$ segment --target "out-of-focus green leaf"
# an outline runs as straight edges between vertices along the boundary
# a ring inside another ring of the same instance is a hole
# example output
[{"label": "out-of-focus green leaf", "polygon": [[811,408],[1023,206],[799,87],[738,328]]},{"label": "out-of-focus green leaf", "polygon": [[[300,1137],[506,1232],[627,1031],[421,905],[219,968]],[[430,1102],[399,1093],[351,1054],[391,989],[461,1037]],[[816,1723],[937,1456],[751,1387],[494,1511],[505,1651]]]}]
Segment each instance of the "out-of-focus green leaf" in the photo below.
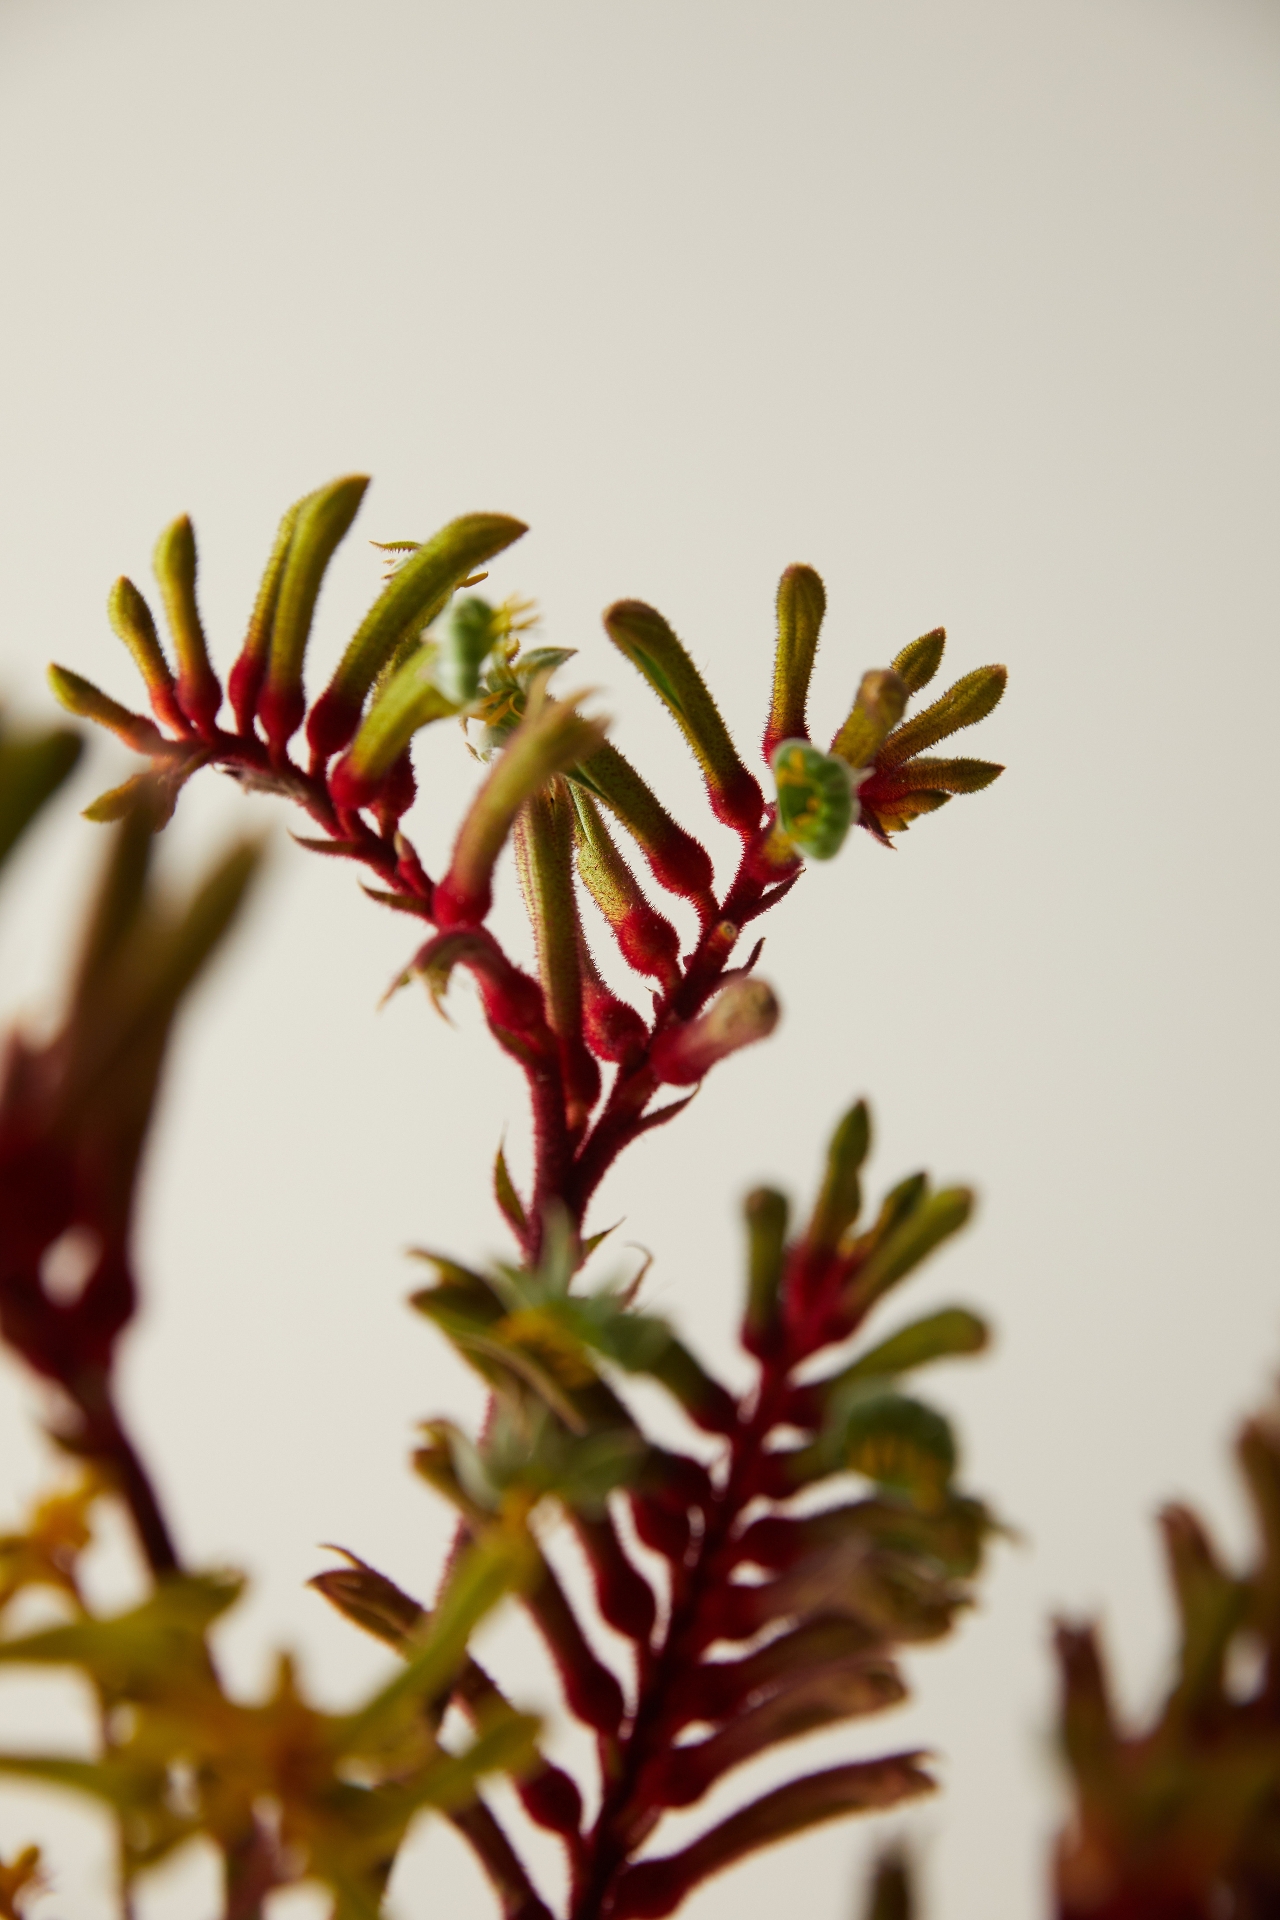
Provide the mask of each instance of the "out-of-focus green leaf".
[{"label": "out-of-focus green leaf", "polygon": [[910,1500],[926,1510],[940,1506],[956,1468],[956,1447],[950,1425],[941,1414],[919,1401],[891,1392],[866,1391],[850,1396],[846,1408],[832,1407],[829,1432],[820,1444],[834,1452],[841,1465]]},{"label": "out-of-focus green leaf", "polygon": [[402,1718],[406,1709],[441,1695],[451,1683],[465,1657],[468,1641],[476,1626],[506,1595],[531,1579],[537,1567],[528,1538],[519,1527],[493,1527],[466,1549],[455,1565],[443,1591],[427,1619],[421,1639],[404,1666],[367,1704],[341,1720],[339,1738],[344,1752],[356,1753],[366,1746],[376,1747]]},{"label": "out-of-focus green leaf", "polygon": [[320,1593],[344,1616],[370,1634],[401,1652],[424,1621],[426,1610],[390,1580],[345,1548],[334,1547],[329,1550],[340,1553],[349,1564],[343,1568],[328,1569],[310,1579],[307,1584]]},{"label": "out-of-focus green leaf", "polygon": [[238,1575],[218,1574],[167,1576],[144,1602],[125,1613],[107,1618],[88,1617],[0,1642],[0,1663],[11,1665],[79,1666],[108,1692],[143,1698],[184,1671],[202,1671],[204,1636],[209,1626],[237,1600],[244,1586]]},{"label": "out-of-focus green leaf", "polygon": [[859,1100],[843,1117],[830,1140],[823,1182],[808,1229],[807,1240],[813,1248],[834,1249],[851,1225],[855,1224],[861,1209],[860,1171],[870,1149],[871,1129],[869,1110],[865,1101]]},{"label": "out-of-focus green leaf", "polygon": [[905,1327],[853,1361],[838,1374],[814,1384],[814,1390],[825,1397],[872,1378],[896,1376],[939,1360],[982,1352],[989,1343],[989,1329],[976,1314],[961,1308],[946,1308],[925,1317]]},{"label": "out-of-focus green leaf", "polygon": [[649,1375],[666,1388],[696,1423],[713,1431],[730,1431],[736,1423],[737,1408],[730,1394],[705,1371],[664,1320],[629,1308],[616,1294],[604,1292],[593,1295],[570,1295],[547,1310],[597,1352],[626,1372]]},{"label": "out-of-focus green leaf", "polygon": [[872,1231],[866,1253],[857,1266],[849,1289],[850,1306],[861,1313],[918,1265],[932,1250],[968,1223],[975,1199],[970,1188],[949,1188],[933,1193],[917,1192],[914,1205],[904,1209],[901,1219]]},{"label": "out-of-focus green leaf", "polygon": [[759,1188],[748,1195],[743,1207],[748,1233],[748,1269],[747,1302],[744,1323],[744,1340],[750,1351],[760,1354],[766,1350],[769,1333],[774,1324],[784,1268],[789,1206],[785,1196],[773,1189]]},{"label": "out-of-focus green leaf", "polygon": [[1209,1539],[1196,1516],[1186,1506],[1170,1504],[1159,1515],[1167,1561],[1180,1617],[1181,1636],[1178,1705],[1190,1714],[1222,1703],[1225,1681],[1225,1666],[1229,1645],[1246,1612],[1249,1597],[1245,1583],[1232,1578],[1220,1564]]},{"label": "out-of-focus green leaf", "polygon": [[74,769],[83,747],[80,736],[66,727],[35,733],[15,734],[0,730],[0,864],[5,860],[22,834]]}]

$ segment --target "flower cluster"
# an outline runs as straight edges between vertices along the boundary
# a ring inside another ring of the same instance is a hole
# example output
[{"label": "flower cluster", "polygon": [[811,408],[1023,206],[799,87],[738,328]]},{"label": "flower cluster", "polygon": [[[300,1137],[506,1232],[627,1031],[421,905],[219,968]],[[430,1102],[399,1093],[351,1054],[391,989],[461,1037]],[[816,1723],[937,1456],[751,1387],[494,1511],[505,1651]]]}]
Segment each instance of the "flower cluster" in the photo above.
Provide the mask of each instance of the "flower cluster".
[{"label": "flower cluster", "polygon": [[[525,530],[510,517],[468,514],[425,542],[391,542],[392,572],[319,696],[308,698],[303,667],[322,579],[368,484],[350,476],[305,497],[283,519],[224,699],[197,608],[195,536],[184,518],[163,533],[154,557],[171,654],[139,589],[121,579],[108,609],[148,688],[148,718],[61,666],[50,671],[62,704],[114,731],[150,764],[87,811],[118,824],[58,1035],[39,1045],[15,1035],[0,1088],[0,1336],[57,1391],[60,1442],[80,1459],[83,1479],[0,1541],[0,1664],[76,1669],[98,1705],[99,1749],[91,1758],[0,1750],[0,1772],[94,1795],[118,1821],[122,1913],[141,1874],[199,1833],[224,1860],[224,1920],[255,1920],[273,1889],[307,1880],[329,1889],[335,1920],[377,1920],[399,1846],[418,1811],[434,1808],[470,1844],[510,1920],[549,1920],[553,1909],[480,1787],[484,1775],[507,1773],[528,1819],[558,1836],[566,1858],[565,1920],[661,1920],[699,1883],[757,1848],[841,1815],[888,1806],[932,1787],[922,1754],[901,1751],[798,1775],[667,1854],[651,1850],[659,1824],[780,1743],[886,1709],[903,1697],[900,1650],[946,1633],[970,1597],[993,1521],[962,1487],[949,1423],[902,1383],[925,1364],[982,1350],[986,1328],[964,1308],[946,1308],[867,1341],[867,1316],[969,1217],[971,1194],[912,1175],[864,1217],[861,1184],[871,1125],[860,1101],[836,1128],[814,1208],[797,1231],[784,1195],[762,1188],[746,1200],[745,1393],[718,1380],[630,1284],[587,1286],[587,1207],[623,1148],[683,1109],[713,1066],[774,1029],[779,1001],[737,949],[744,932],[859,823],[880,840],[1001,769],[926,752],[995,706],[1005,671],[983,667],[910,718],[906,707],[937,673],[944,636],[932,632],[865,678],[827,750],[811,739],[806,706],[826,595],[811,567],[790,567],[779,585],[774,688],[757,770],[742,759],[690,654],[660,613],[631,599],[605,611],[605,633],[661,700],[701,770],[712,814],[740,843],[728,881],[576,697],[551,691],[568,651],[528,645],[528,606],[479,596],[484,568]],[[483,1377],[492,1398],[478,1437],[443,1419],[425,1426],[415,1467],[457,1510],[457,1540],[434,1598],[419,1601],[352,1551],[312,1583],[330,1603],[395,1649],[403,1664],[345,1715],[310,1706],[287,1660],[263,1700],[246,1705],[223,1689],[209,1636],[241,1582],[187,1567],[115,1401],[115,1353],[137,1299],[131,1239],[137,1172],[171,1030],[184,993],[232,921],[255,864],[244,844],[179,904],[154,882],[151,850],[187,779],[206,764],[300,804],[318,830],[305,844],[364,864],[375,896],[419,922],[419,944],[403,972],[441,1001],[458,966],[473,976],[490,1030],[527,1077],[535,1124],[532,1183],[521,1194],[500,1150],[493,1183],[519,1257],[486,1270],[428,1253],[433,1278],[412,1303]],[[595,1737],[598,1777],[580,1783],[546,1756],[535,1724],[474,1657],[472,1632],[504,1595],[515,1596],[540,1633],[568,1710]],[[442,873],[430,874],[406,832],[418,735],[456,719],[485,768]],[[96,1501],[122,1501],[153,1579],[149,1596],[125,1614],[96,1614],[79,1575]],[[70,768],[76,739],[0,740],[0,856]],[[509,955],[489,924],[499,860],[510,845],[532,930],[532,963]],[[626,998],[607,985],[583,925],[589,899],[642,991]],[[685,1444],[654,1438],[629,1387],[642,1377],[664,1389],[687,1424]],[[41,1865],[29,1850],[0,1867],[0,1913],[36,1897]],[[592,1604],[577,1603],[557,1566],[557,1519],[591,1570]],[[6,1611],[30,1587],[53,1597],[61,1623],[23,1632]],[[628,1651],[604,1658],[601,1626]]]},{"label": "flower cluster", "polygon": [[[987,715],[1003,694],[1004,668],[981,667],[909,720],[905,709],[939,669],[945,636],[935,630],[865,677],[827,752],[810,739],[807,696],[827,598],[817,572],[791,566],[779,585],[774,681],[763,746],[773,798],[743,760],[699,671],[667,620],[641,601],[619,601],[605,611],[604,630],[665,706],[701,770],[712,811],[742,842],[736,874],[719,891],[711,857],[574,698],[553,698],[547,681],[571,656],[560,648],[521,649],[519,608],[495,607],[473,592],[481,568],[525,532],[522,522],[496,514],[463,515],[424,543],[394,542],[394,570],[315,700],[304,691],[304,658],[324,571],[358,510],[368,482],[356,475],[316,490],[284,515],[228,686],[233,727],[221,727],[222,694],[197,608],[195,538],[185,517],[161,535],[154,562],[177,667],[170,663],[143,595],[126,579],[112,590],[109,615],[144,677],[153,718],[131,712],[63,666],[50,670],[54,691],[69,710],[105,725],[152,761],[141,781],[163,810],[196,768],[209,763],[302,804],[324,836],[309,843],[363,862],[379,880],[378,895],[436,928],[409,967],[439,993],[459,963],[473,973],[493,1032],[528,1076],[537,1136],[533,1189],[514,1220],[524,1253],[537,1257],[547,1205],[562,1204],[577,1227],[601,1178],[623,1147],[680,1108],[653,1106],[663,1087],[694,1088],[718,1060],[773,1031],[779,1011],[773,991],[753,975],[756,954],[730,965],[743,932],[793,886],[806,858],[831,858],[855,820],[882,841],[957,792],[977,791],[1001,771],[990,762],[929,757],[924,750]],[[447,872],[432,878],[400,825],[414,797],[414,738],[446,717],[469,723],[490,769],[457,834]],[[498,858],[512,840],[537,951],[537,979],[505,955],[487,925]],[[583,893],[600,907],[626,964],[654,989],[647,1014],[608,989],[589,949],[578,909]],[[685,955],[675,922],[654,902],[615,836],[620,827],[658,890],[694,907],[699,934]],[[131,806],[138,780],[96,801],[90,816],[108,819]],[[305,764],[290,756],[300,730],[307,744]]]}]

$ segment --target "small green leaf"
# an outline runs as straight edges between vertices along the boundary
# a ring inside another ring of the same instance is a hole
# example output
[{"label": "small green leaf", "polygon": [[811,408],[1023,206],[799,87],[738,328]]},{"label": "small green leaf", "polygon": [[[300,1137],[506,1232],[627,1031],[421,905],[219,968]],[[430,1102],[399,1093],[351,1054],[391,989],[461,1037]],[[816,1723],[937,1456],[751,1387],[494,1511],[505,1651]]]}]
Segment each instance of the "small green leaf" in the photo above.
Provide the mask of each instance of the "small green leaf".
[{"label": "small green leaf", "polygon": [[495,1159],[494,1172],[495,1195],[500,1209],[519,1239],[523,1240],[528,1231],[528,1222],[524,1207],[510,1174],[503,1149],[500,1145]]},{"label": "small green leaf", "polygon": [[244,1582],[237,1576],[221,1573],[198,1575],[167,1575],[149,1598],[128,1612],[105,1618],[89,1617],[0,1642],[0,1663],[8,1665],[80,1666],[103,1688],[121,1693],[146,1694],[156,1681],[185,1670],[205,1672],[204,1636],[210,1625],[240,1597]]},{"label": "small green leaf", "polygon": [[426,1618],[426,1610],[391,1581],[347,1549],[336,1547],[330,1550],[341,1554],[350,1564],[346,1567],[327,1570],[311,1578],[307,1584],[320,1593],[343,1615],[365,1631],[402,1652],[413,1636],[419,1632]]},{"label": "small green leaf", "polygon": [[525,687],[538,676],[552,674],[577,654],[578,649],[547,646],[530,649],[521,653],[515,663],[513,671],[518,682]]}]

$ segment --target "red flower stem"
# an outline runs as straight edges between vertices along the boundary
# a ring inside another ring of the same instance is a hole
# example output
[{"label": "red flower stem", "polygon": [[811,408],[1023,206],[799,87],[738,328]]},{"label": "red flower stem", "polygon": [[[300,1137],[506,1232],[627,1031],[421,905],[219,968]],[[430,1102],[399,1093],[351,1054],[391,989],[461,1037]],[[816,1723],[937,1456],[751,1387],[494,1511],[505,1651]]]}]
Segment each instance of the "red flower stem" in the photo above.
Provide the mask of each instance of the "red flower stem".
[{"label": "red flower stem", "polygon": [[720,909],[710,917],[692,954],[681,965],[679,979],[658,1003],[649,1042],[642,1059],[619,1073],[603,1108],[578,1149],[572,1171],[571,1188],[563,1195],[576,1224],[580,1227],[592,1194],[617,1157],[637,1135],[645,1109],[660,1085],[649,1063],[654,1042],[669,1024],[694,1017],[708,999],[725,970],[728,953],[718,931],[726,922],[740,929],[774,903],[767,895],[775,880],[758,876],[752,864],[753,843],[745,851],[741,865]]},{"label": "red flower stem", "polygon": [[743,1509],[756,1490],[756,1469],[764,1440],[778,1418],[790,1369],[789,1357],[779,1353],[763,1360],[760,1385],[750,1409],[740,1409],[739,1426],[732,1439],[729,1471],[689,1565],[672,1570],[671,1610],[661,1646],[640,1650],[636,1706],[630,1722],[621,1735],[616,1769],[604,1787],[599,1815],[584,1845],[585,1860],[581,1883],[570,1912],[570,1920],[602,1920],[618,1876],[661,1818],[663,1808],[647,1804],[638,1790],[647,1765],[665,1747],[667,1716],[701,1650],[696,1631],[706,1594],[719,1580],[716,1562]]},{"label": "red flower stem", "polygon": [[[338,816],[322,774],[304,771],[286,755],[277,760],[257,736],[239,736],[215,728],[204,743],[210,760],[233,776],[240,776],[296,802],[329,838],[350,843],[349,856],[368,866],[389,890],[421,904],[422,891],[401,868],[402,856],[395,846],[395,836],[378,835],[359,815]],[[416,854],[404,864],[411,870],[418,863]],[[418,865],[418,872],[424,882],[427,878]]]},{"label": "red flower stem", "polygon": [[126,1505],[140,1545],[152,1574],[159,1577],[181,1570],[178,1554],[151,1480],[119,1417],[107,1379],[99,1373],[76,1382],[69,1390],[84,1421],[83,1432],[75,1437],[76,1450],[105,1465]]},{"label": "red flower stem", "polygon": [[[571,1154],[566,1118],[563,1078],[557,1061],[538,1060],[525,1063],[533,1114],[534,1144],[534,1178],[525,1254],[534,1265],[540,1256],[548,1206],[557,1201],[568,1206]],[[570,1207],[575,1226],[580,1218]]]}]

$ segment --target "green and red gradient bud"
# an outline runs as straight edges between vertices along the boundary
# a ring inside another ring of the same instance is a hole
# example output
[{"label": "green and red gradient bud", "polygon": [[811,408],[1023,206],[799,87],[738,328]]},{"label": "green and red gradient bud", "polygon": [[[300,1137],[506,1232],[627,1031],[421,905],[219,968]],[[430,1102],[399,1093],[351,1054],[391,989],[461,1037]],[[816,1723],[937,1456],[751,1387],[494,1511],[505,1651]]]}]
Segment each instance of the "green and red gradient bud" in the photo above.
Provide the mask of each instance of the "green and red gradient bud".
[{"label": "green and red gradient bud", "polygon": [[[321,584],[331,558],[352,524],[368,486],[368,475],[349,475],[307,496],[297,506],[295,519],[280,566],[278,592],[270,617],[270,642],[265,684],[258,698],[257,715],[275,759],[283,759],[289,741],[301,724],[307,707],[303,681],[304,661]],[[285,531],[281,528],[268,570],[269,577]]]},{"label": "green and red gradient bud", "polygon": [[173,677],[159,638],[154,619],[145,598],[126,576],[117,580],[108,597],[107,610],[111,625],[130,653],[143,679],[153,711],[160,723],[180,735],[189,735],[190,728],[187,716],[179,703]]},{"label": "green and red gradient bud", "polygon": [[698,840],[675,822],[639,774],[613,745],[607,742],[570,774],[575,780],[604,802],[640,846],[655,878],[667,891],[691,901],[704,918],[715,910],[712,858]]},{"label": "green and red gradient bud", "polygon": [[780,742],[790,739],[808,740],[807,697],[826,601],[825,587],[813,568],[796,564],[784,571],[777,593],[777,639],[772,701],[763,741],[763,755],[770,763]]},{"label": "green and red gradient bud", "polygon": [[527,530],[525,524],[508,516],[484,513],[461,516],[422,545],[395,573],[353,637],[333,677],[310,713],[306,730],[314,767],[320,767],[349,743],[356,732],[370,689],[403,640],[426,625],[443,609],[453,591],[479,567],[515,541]]},{"label": "green and red gradient bud", "polygon": [[679,936],[674,925],[651,905],[613,840],[592,797],[579,789],[575,795],[575,837],[578,870],[583,882],[611,928],[623,957],[635,971],[658,980],[667,991],[679,982]]},{"label": "green and red gradient bud", "polygon": [[765,803],[759,786],[739,756],[713,698],[688,653],[665,619],[653,608],[638,600],[617,601],[603,616],[608,636],[649,682],[675,719],[702,769],[713,811],[722,822],[743,834],[755,834],[762,819]]},{"label": "green and red gradient bud", "polygon": [[269,657],[272,633],[281,584],[299,511],[304,501],[293,503],[282,517],[252,611],[241,652],[232,667],[228,680],[228,694],[238,733],[247,737],[252,735],[257,706]]},{"label": "green and red gradient bud", "polygon": [[113,733],[136,752],[153,757],[184,750],[161,734],[152,721],[127,709],[75,672],[55,664],[50,666],[47,674],[51,689],[63,708],[75,716],[91,720]]},{"label": "green and red gradient bud", "polygon": [[492,878],[495,864],[523,804],[558,772],[567,770],[596,751],[604,740],[604,724],[580,714],[572,703],[553,702],[544,695],[531,697],[524,718],[491,768],[464,821],[456,840],[449,870],[435,889],[434,913],[440,927],[479,925],[492,904]]},{"label": "green and red gradient bud", "polygon": [[205,739],[216,734],[217,717],[222,701],[222,687],[211,665],[196,598],[197,553],[191,520],[183,514],[160,535],[152,560],[179,666],[175,695],[184,716]]},{"label": "green and red gradient bud", "polygon": [[420,648],[394,672],[373,702],[351,746],[331,768],[327,783],[335,805],[344,813],[386,804],[383,789],[401,761],[407,766],[409,745],[416,732],[434,721],[454,716],[458,707],[436,686],[431,648]]}]

